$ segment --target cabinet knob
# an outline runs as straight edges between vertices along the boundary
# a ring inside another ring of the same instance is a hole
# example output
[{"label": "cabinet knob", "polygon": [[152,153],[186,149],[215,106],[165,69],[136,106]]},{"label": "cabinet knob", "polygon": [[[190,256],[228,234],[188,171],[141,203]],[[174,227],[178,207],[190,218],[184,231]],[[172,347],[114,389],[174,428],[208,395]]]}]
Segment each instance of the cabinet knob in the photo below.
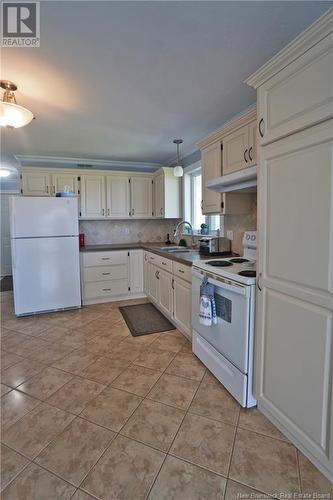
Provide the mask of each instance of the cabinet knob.
[{"label": "cabinet knob", "polygon": [[262,117],[261,120],[260,120],[258,125],[259,133],[261,137],[262,139],[264,135],[264,133],[262,127],[264,124],[264,120]]},{"label": "cabinet knob", "polygon": [[107,215],[110,216],[110,210],[108,207],[107,211]]},{"label": "cabinet knob", "polygon": [[262,280],[262,273],[259,273],[258,279],[257,282],[257,286],[260,292],[261,290],[262,292],[261,278]]},{"label": "cabinet knob", "polygon": [[248,149],[247,148],[244,152],[244,159],[246,163],[248,162],[247,153],[248,153]]},{"label": "cabinet knob", "polygon": [[253,150],[253,149],[252,145],[249,149],[248,154],[250,162],[251,161],[253,161],[253,158],[251,154]]}]

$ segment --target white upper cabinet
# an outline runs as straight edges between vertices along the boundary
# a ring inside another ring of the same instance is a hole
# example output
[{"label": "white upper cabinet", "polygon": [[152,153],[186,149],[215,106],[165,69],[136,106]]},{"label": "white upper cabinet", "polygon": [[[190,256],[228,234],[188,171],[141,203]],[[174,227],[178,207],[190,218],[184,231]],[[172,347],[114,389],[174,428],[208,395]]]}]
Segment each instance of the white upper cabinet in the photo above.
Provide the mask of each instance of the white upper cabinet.
[{"label": "white upper cabinet", "polygon": [[30,171],[23,171],[21,175],[21,191],[23,195],[30,196],[50,196],[52,193],[51,174],[44,171],[40,171],[37,167],[34,172]]},{"label": "white upper cabinet", "polygon": [[107,189],[106,198],[106,211],[107,217],[116,218],[126,218],[131,215],[130,198],[130,178],[127,176],[111,175],[106,177],[106,185]]},{"label": "white upper cabinet", "polygon": [[91,219],[105,218],[106,214],[105,203],[105,175],[89,175],[82,175],[81,178],[81,214],[80,214],[82,218],[93,218]]},{"label": "white upper cabinet", "polygon": [[223,175],[225,175],[240,170],[256,164],[257,140],[257,124],[255,120],[248,125],[242,127],[229,134],[223,138]]},{"label": "white upper cabinet", "polygon": [[154,216],[158,218],[179,218],[182,216],[181,211],[181,178],[173,176],[174,169],[170,167],[163,167],[154,175]]},{"label": "white upper cabinet", "polygon": [[217,141],[217,142],[209,146],[201,151],[202,179],[202,214],[219,213],[221,212],[221,194],[213,191],[205,186],[209,180],[215,179],[222,175],[221,141]]},{"label": "white upper cabinet", "polygon": [[139,176],[133,177],[132,176],[130,180],[131,194],[131,216],[138,218],[152,218],[152,189],[153,185],[151,177]]},{"label": "white upper cabinet", "polygon": [[63,192],[64,191],[66,186],[69,186],[70,189],[73,193],[78,194],[78,176],[73,174],[67,174],[63,172],[58,174],[56,173],[52,174],[52,194],[54,195],[59,192]]},{"label": "white upper cabinet", "polygon": [[333,35],[331,34],[312,47],[294,62],[288,65],[259,87],[258,92],[258,124],[261,144],[266,144],[297,131],[320,122],[333,116]]}]

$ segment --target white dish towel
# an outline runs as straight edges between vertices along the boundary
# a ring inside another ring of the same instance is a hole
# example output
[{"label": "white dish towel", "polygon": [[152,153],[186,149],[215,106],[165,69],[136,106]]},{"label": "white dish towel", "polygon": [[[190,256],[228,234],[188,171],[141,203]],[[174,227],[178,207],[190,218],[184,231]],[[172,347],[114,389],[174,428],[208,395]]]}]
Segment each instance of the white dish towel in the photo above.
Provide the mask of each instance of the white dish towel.
[{"label": "white dish towel", "polygon": [[213,324],[217,324],[216,306],[214,294],[215,290],[215,286],[209,283],[207,277],[205,277],[202,282],[200,289],[200,297],[199,318],[199,323],[205,326],[210,326]]}]

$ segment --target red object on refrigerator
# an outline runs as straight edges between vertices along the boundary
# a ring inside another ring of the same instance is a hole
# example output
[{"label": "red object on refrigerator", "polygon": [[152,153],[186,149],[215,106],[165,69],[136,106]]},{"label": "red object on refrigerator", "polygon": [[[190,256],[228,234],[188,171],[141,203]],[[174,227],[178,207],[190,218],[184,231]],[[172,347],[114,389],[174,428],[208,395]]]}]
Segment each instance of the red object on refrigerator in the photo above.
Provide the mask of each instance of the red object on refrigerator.
[{"label": "red object on refrigerator", "polygon": [[80,233],[79,236],[79,245],[80,247],[84,247],[85,245],[85,235],[84,233]]}]

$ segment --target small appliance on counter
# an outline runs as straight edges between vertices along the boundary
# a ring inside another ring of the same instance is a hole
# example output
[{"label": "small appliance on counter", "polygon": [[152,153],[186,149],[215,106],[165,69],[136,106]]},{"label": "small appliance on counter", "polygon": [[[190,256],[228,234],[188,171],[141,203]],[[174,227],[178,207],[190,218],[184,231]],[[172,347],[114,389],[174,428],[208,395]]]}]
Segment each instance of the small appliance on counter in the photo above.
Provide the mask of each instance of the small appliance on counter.
[{"label": "small appliance on counter", "polygon": [[215,256],[229,254],[231,251],[231,242],[228,238],[220,237],[207,237],[209,236],[200,238],[199,243],[199,252],[204,255],[211,256]]}]

